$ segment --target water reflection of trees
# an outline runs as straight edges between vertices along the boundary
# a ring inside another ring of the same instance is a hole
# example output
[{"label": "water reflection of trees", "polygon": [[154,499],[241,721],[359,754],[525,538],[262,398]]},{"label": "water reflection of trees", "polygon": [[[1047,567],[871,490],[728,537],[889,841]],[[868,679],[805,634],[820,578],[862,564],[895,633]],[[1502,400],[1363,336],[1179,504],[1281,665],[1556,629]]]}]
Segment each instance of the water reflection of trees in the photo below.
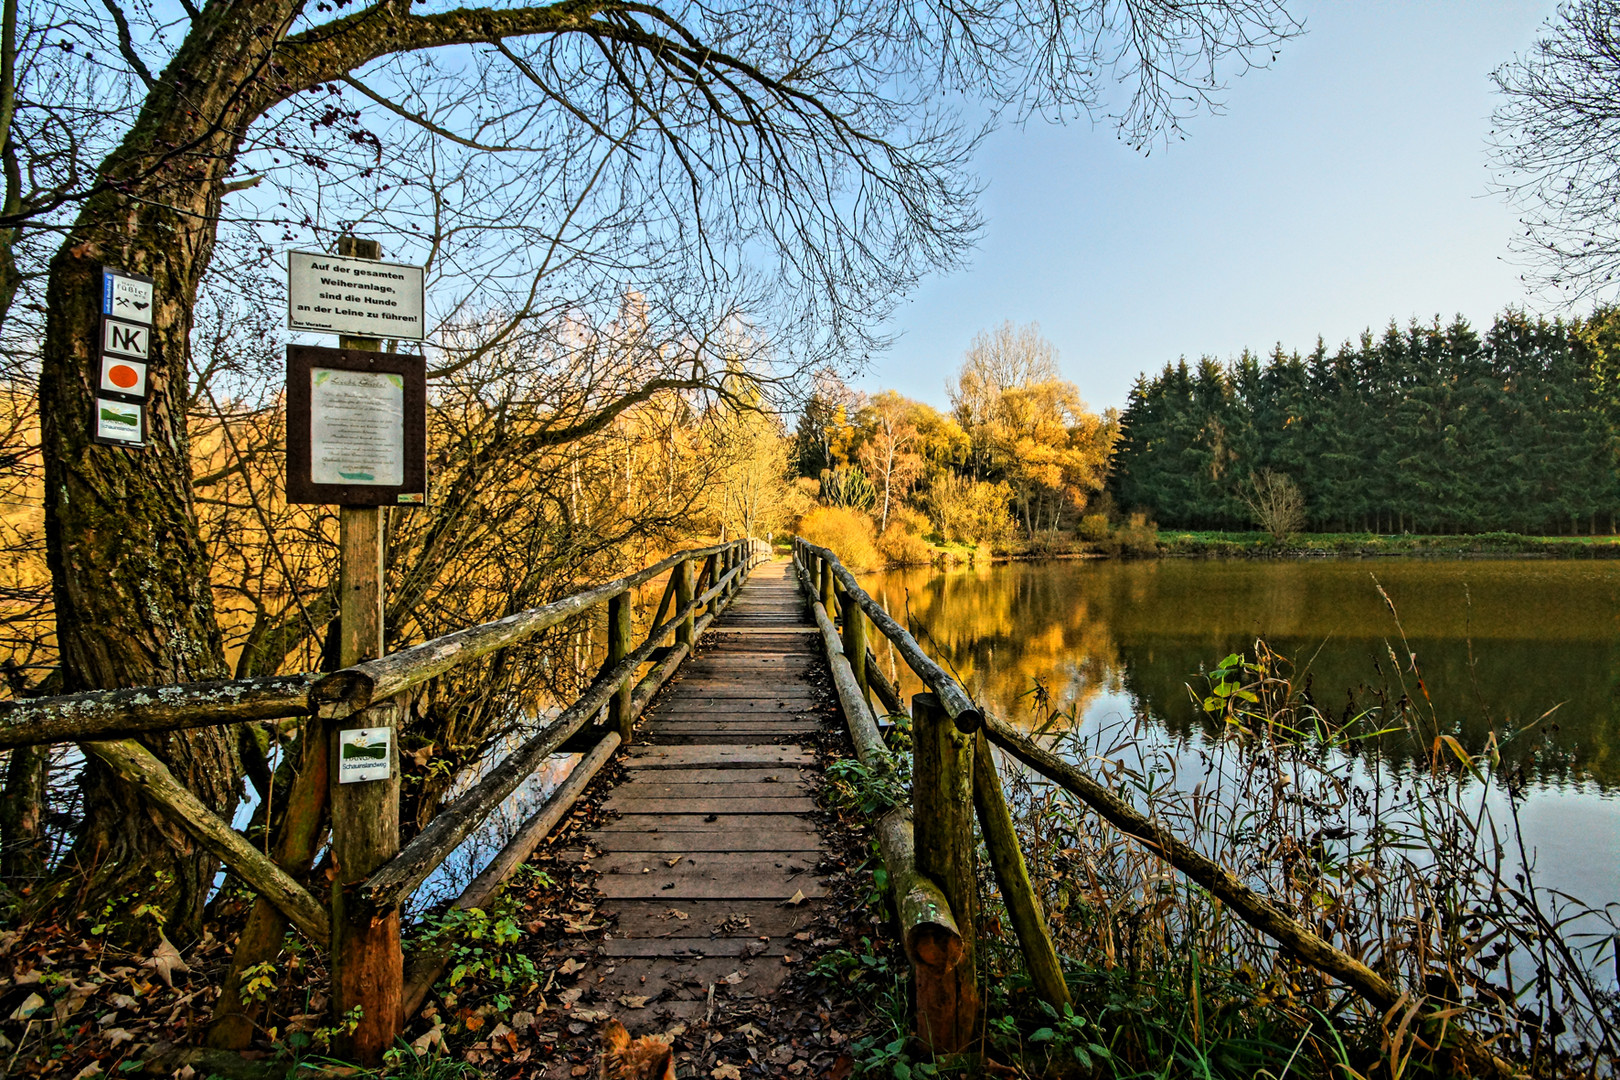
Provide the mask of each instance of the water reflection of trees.
[{"label": "water reflection of trees", "polygon": [[[1038,677],[1061,708],[1083,718],[1112,693],[1126,693],[1140,713],[1181,737],[1208,730],[1185,687],[1225,654],[1250,648],[1258,635],[1295,662],[1316,703],[1337,715],[1408,696],[1429,717],[1417,680],[1391,658],[1405,652],[1394,620],[1372,582],[1374,572],[1395,603],[1442,730],[1479,751],[1491,731],[1532,730],[1503,746],[1503,759],[1540,782],[1591,780],[1620,788],[1620,758],[1615,747],[1620,705],[1620,567],[1597,563],[1412,561],[1280,563],[1143,562],[1012,564],[942,574],[922,570],[873,575],[867,585],[904,623],[905,611],[932,653],[955,668],[971,692],[1012,720],[1028,716],[1026,694]],[[1389,758],[1405,758],[1410,739],[1385,738],[1378,749]],[[1556,704],[1560,708],[1540,724],[1534,722]]]}]

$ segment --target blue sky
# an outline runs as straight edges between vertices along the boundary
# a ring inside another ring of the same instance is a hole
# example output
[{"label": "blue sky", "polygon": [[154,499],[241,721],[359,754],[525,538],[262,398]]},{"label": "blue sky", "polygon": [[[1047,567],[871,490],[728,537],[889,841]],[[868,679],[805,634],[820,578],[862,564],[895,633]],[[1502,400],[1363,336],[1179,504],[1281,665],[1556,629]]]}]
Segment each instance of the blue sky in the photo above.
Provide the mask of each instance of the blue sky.
[{"label": "blue sky", "polygon": [[978,154],[986,228],[968,269],[927,281],[890,323],[901,339],[855,384],[868,391],[887,386],[938,406],[973,334],[1006,320],[1037,323],[1058,348],[1063,370],[1094,408],[1122,405],[1135,374],[1183,356],[1230,358],[1246,347],[1268,352],[1275,342],[1306,352],[1320,333],[1331,346],[1395,319],[1465,316],[1479,326],[1509,304],[1552,313],[1554,302],[1527,295],[1507,245],[1517,224],[1513,209],[1490,191],[1486,144],[1494,98],[1489,71],[1530,46],[1554,3],[1505,0],[1408,3],[1339,0],[1296,4],[1308,33],[1285,46],[1273,67],[1233,80],[1224,115],[1198,117],[1186,125],[1188,138],[1144,157],[1129,151],[1107,127],[1030,125],[996,132]]}]

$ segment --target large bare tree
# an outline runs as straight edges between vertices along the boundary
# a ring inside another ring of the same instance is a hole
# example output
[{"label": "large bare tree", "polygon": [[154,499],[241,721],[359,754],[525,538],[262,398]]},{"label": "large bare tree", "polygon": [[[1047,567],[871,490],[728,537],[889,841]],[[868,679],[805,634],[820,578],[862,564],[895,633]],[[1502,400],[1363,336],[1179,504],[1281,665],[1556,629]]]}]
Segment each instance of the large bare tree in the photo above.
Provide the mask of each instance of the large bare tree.
[{"label": "large bare tree", "polygon": [[[0,226],[24,226],[48,211],[72,215],[49,267],[40,387],[47,533],[63,678],[69,689],[197,680],[227,673],[189,474],[190,351],[202,287],[224,236],[239,244],[244,267],[291,243],[326,243],[340,230],[378,235],[389,254],[427,263],[460,284],[439,306],[438,371],[475,364],[503,341],[562,324],[569,306],[601,304],[624,287],[642,288],[667,324],[693,323],[676,341],[700,340],[743,312],[783,369],[861,354],[880,342],[875,327],[919,276],[958,261],[974,233],[973,185],[965,169],[975,139],[939,101],[981,101],[997,114],[1109,117],[1135,143],[1151,142],[1217,96],[1228,73],[1261,61],[1296,27],[1277,0],[991,0],[987,3],[829,0],[583,0],[462,8],[431,1],[207,0],[130,7],[80,1],[106,31],[94,61],[135,90],[111,151],[34,208],[6,208]],[[85,826],[75,850],[84,897],[122,896],[138,889],[178,936],[197,930],[213,863],[104,770],[86,769]],[[149,274],[157,284],[148,444],[142,451],[100,447],[89,438],[101,265]],[[605,381],[553,434],[597,431],[623,409],[669,386],[718,387],[724,374],[700,347],[662,352],[652,369]],[[230,739],[206,730],[153,739],[154,751],[214,809],[228,813],[239,795],[241,767]],[[570,297],[552,291],[563,268],[591,286]],[[451,330],[497,326],[463,347]]]},{"label": "large bare tree", "polygon": [[1530,282],[1564,292],[1572,298],[1599,296],[1612,299],[1620,261],[1620,4],[1612,0],[1574,0],[1561,4],[1529,51],[1492,72],[1502,99],[1493,116],[1493,149],[1500,188],[1523,208],[1523,230],[1513,245],[1528,258]]}]

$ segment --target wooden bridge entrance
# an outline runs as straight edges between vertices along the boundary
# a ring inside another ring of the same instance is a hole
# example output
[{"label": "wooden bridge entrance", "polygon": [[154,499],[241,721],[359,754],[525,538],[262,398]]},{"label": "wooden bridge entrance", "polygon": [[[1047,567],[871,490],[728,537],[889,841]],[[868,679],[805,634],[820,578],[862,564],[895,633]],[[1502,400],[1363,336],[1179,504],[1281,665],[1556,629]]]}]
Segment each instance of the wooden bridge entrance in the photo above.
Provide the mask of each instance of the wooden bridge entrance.
[{"label": "wooden bridge entrance", "polygon": [[827,690],[819,635],[785,561],[760,565],[699,645],[700,649],[653,705],[623,759],[627,775],[604,804],[617,818],[588,834],[571,854],[598,869],[603,915],[617,915],[617,923],[576,985],[587,988],[576,1006],[585,1016],[614,1015],[633,1031],[666,1029],[671,1022],[702,1020],[715,986],[731,997],[768,995],[780,985],[803,946],[793,936],[819,915],[823,840],[812,817],[820,775],[810,738],[827,724],[842,724]]}]

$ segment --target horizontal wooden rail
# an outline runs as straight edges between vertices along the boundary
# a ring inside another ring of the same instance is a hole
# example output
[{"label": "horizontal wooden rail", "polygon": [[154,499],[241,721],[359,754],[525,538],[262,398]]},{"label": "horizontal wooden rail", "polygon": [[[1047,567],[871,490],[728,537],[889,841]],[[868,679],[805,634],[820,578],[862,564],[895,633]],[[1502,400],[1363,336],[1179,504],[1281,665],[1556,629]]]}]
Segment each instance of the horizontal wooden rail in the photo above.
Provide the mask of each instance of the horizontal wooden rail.
[{"label": "horizontal wooden rail", "polygon": [[926,653],[907,630],[899,625],[882,606],[871,598],[830,550],[800,539],[796,542],[805,550],[823,560],[823,566],[830,566],[832,576],[894,646],[917,676],[937,695],[951,717],[962,730],[971,731],[978,727],[979,710],[963,687]]},{"label": "horizontal wooden rail", "polygon": [[444,807],[392,860],[359,887],[359,900],[382,911],[402,903],[485,818],[575,732],[592,719],[626,680],[632,679],[657,647],[657,643],[698,607],[695,598],[679,610],[667,623],[653,629],[646,642],[601,676],[573,703],[448,806]]},{"label": "horizontal wooden rail", "polygon": [[371,703],[404,691],[454,667],[521,642],[653,578],[683,562],[725,550],[731,543],[679,552],[647,568],[548,604],[460,631],[322,677],[312,690],[311,700],[334,709],[333,715],[343,715],[343,710],[358,711]]},{"label": "horizontal wooden rail", "polygon": [[[115,740],[145,733],[303,717],[325,703],[328,715],[339,718],[421,683],[453,667],[520,642],[648,580],[687,559],[702,558],[748,542],[734,541],[678,553],[646,568],[547,605],[460,631],[339,672],[277,675],[244,679],[103,690],[0,702],[0,750],[30,745],[95,740]],[[730,586],[745,567],[740,564],[702,595],[706,605]]]},{"label": "horizontal wooden rail", "polygon": [[309,714],[308,696],[320,674],[295,674],[231,681],[218,681],[97,691],[0,703],[0,749],[60,742],[119,739],[148,732],[281,719]]}]

